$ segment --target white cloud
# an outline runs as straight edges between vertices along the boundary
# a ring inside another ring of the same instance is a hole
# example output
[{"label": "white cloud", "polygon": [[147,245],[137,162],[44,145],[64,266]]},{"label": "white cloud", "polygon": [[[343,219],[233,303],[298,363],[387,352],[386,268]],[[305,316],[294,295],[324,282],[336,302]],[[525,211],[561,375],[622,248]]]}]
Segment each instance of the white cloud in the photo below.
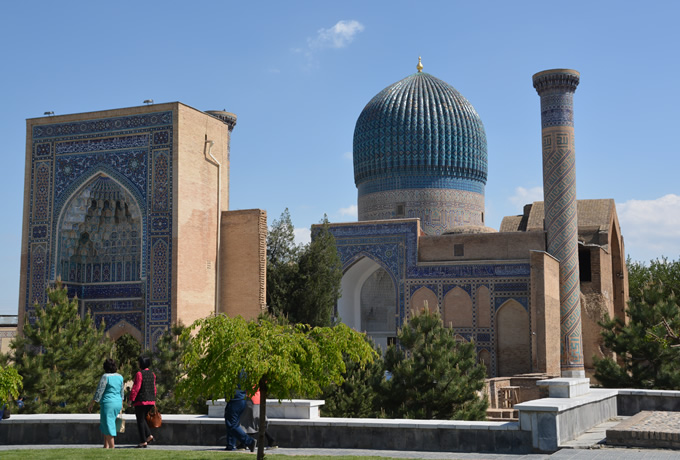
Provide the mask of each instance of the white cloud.
[{"label": "white cloud", "polygon": [[356,20],[340,20],[333,26],[327,29],[323,28],[318,30],[315,36],[307,38],[307,46],[304,48],[297,47],[292,49],[293,52],[303,54],[307,60],[307,67],[311,68],[315,66],[315,54],[321,50],[326,49],[339,49],[344,48],[350,44],[358,33],[364,30],[364,26]]},{"label": "white cloud", "polygon": [[343,153],[343,159],[349,160],[352,161],[353,159],[353,153],[352,151],[348,151],[348,152]]},{"label": "white cloud", "polygon": [[315,37],[308,38],[308,45],[310,49],[329,48],[333,48],[337,49],[345,47],[354,40],[356,34],[364,30],[364,26],[356,20],[340,20],[335,25],[328,29],[319,29]]},{"label": "white cloud", "polygon": [[351,205],[348,207],[339,209],[337,213],[339,216],[344,217],[348,217],[351,219],[356,220],[358,215],[358,210],[357,205]]},{"label": "white cloud", "polygon": [[521,213],[524,205],[532,203],[535,201],[543,201],[543,191],[542,187],[539,186],[528,189],[521,187],[517,187],[513,195],[507,198],[519,211],[517,212]]},{"label": "white cloud", "polygon": [[680,256],[680,196],[673,194],[669,194],[653,200],[631,200],[617,205],[617,211],[625,244],[626,251],[634,261],[644,262],[664,256],[674,260]]},{"label": "white cloud", "polygon": [[310,228],[294,228],[294,241],[296,245],[302,244],[306,244],[310,243],[311,239],[311,232]]}]

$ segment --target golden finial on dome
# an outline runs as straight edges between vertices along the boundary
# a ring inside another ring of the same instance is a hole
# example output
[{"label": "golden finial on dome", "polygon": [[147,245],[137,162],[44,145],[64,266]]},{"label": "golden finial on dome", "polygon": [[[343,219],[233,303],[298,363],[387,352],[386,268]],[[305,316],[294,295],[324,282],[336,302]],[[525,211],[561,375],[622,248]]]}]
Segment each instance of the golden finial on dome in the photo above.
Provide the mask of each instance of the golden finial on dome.
[{"label": "golden finial on dome", "polygon": [[418,72],[422,72],[423,66],[421,61],[421,57],[419,55],[419,61],[417,67]]}]

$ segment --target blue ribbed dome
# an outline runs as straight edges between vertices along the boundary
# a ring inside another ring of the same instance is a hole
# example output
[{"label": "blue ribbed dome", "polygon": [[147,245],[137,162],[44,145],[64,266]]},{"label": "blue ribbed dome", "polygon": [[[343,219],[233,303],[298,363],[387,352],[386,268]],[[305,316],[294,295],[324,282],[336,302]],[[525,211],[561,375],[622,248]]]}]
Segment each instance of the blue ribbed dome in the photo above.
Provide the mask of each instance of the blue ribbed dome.
[{"label": "blue ribbed dome", "polygon": [[480,118],[471,104],[452,86],[426,73],[418,72],[382,90],[368,103],[358,118],[355,129],[353,150],[355,181],[361,195],[379,190],[431,188],[467,190],[482,193],[487,179],[487,148],[485,132]]}]

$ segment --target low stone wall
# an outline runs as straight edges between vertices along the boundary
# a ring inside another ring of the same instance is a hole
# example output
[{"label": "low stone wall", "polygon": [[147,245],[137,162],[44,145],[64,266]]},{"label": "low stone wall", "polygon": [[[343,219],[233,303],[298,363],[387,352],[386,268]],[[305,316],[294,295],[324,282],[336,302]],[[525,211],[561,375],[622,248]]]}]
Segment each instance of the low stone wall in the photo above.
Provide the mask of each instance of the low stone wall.
[{"label": "low stone wall", "polygon": [[479,422],[420,420],[359,419],[320,418],[315,420],[270,420],[270,430],[279,445],[291,447],[403,450],[418,451],[511,453],[518,454],[532,452],[531,433],[520,430],[518,422]]},{"label": "low stone wall", "polygon": [[632,416],[642,411],[661,411],[680,412],[680,391],[662,390],[619,389],[617,399],[618,415]]},{"label": "low stone wall", "polygon": [[[589,389],[578,379],[553,379],[543,384],[550,386],[551,397],[521,403],[514,406],[519,412],[519,422],[481,422],[418,420],[322,418],[318,416],[319,401],[292,401],[277,408],[302,418],[269,418],[269,430],[280,446],[296,448],[344,448],[425,451],[510,453],[553,452],[582,433],[618,415],[633,415],[643,410],[680,411],[680,391],[670,391]],[[10,419],[0,421],[0,444],[98,444],[102,442],[98,414],[45,414],[35,415],[13,414]],[[221,416],[163,414],[163,427],[152,431],[159,444],[217,446],[226,444],[226,427]],[[133,415],[125,415],[127,430],[117,438],[117,444],[138,444],[136,422]],[[224,406],[214,405],[213,410],[220,412]]]},{"label": "low stone wall", "polygon": [[[413,420],[317,418],[313,419],[269,419],[269,431],[281,447],[328,448],[354,448],[396,450],[518,453],[531,453],[531,434],[520,430],[517,422],[480,422]],[[18,414],[0,422],[0,444],[100,444],[103,438],[99,430],[99,416],[94,414],[54,414],[24,415]],[[201,415],[172,415],[163,415],[163,426],[152,431],[159,445],[226,445],[226,429],[223,419]],[[136,422],[133,415],[125,415],[126,431],[117,437],[116,444],[138,444]]]},{"label": "low stone wall", "polygon": [[520,424],[521,430],[532,433],[532,446],[534,450],[542,452],[553,452],[566,442],[574,439],[591,428],[612,418],[617,415],[617,390],[592,389],[586,394],[570,398],[546,398],[522,403],[515,406],[519,411]]}]

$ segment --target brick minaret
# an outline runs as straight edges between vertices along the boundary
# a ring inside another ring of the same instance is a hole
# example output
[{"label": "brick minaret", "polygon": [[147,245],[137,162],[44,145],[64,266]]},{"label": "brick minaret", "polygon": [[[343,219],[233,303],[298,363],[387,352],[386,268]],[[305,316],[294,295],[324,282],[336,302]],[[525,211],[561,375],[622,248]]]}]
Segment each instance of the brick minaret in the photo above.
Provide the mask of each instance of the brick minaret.
[{"label": "brick minaret", "polygon": [[575,161],[573,115],[573,95],[579,82],[580,75],[577,71],[566,69],[554,69],[537,73],[533,77],[533,84],[541,99],[541,108],[544,196],[548,252],[560,261],[561,372],[563,377],[585,377],[582,341],[578,247],[578,237],[575,177]]}]

